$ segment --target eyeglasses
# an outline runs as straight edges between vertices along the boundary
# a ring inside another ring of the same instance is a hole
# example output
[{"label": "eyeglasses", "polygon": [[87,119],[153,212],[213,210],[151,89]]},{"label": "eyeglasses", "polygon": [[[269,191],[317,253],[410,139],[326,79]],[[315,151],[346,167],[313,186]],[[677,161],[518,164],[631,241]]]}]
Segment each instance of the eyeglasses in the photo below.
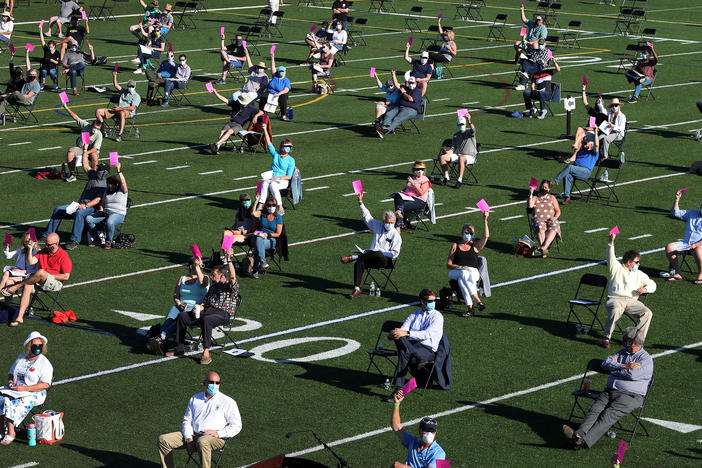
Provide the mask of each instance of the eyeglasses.
[{"label": "eyeglasses", "polygon": [[416,172],[424,172],[424,169],[422,168],[414,168],[413,171]]},{"label": "eyeglasses", "polygon": [[206,383],[211,384],[219,384],[220,382],[221,381],[207,380]]},{"label": "eyeglasses", "polygon": [[640,260],[635,260],[631,262],[635,263],[633,264],[640,264]]}]

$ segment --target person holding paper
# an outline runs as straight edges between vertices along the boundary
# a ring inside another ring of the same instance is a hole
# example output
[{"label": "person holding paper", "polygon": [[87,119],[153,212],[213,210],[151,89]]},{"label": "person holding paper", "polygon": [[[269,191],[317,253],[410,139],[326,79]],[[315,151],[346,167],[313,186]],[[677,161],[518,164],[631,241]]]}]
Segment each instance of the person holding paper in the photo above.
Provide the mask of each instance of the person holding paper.
[{"label": "person holding paper", "polygon": [[110,119],[114,118],[118,120],[120,125],[119,132],[115,140],[118,142],[122,141],[122,135],[124,131],[125,123],[127,116],[133,117],[141,103],[141,97],[136,91],[136,82],[133,80],[128,80],[126,90],[120,86],[117,80],[117,71],[113,71],[113,84],[117,91],[120,92],[117,105],[111,108],[97,108],[95,115],[97,120],[103,123],[106,118]]},{"label": "person holding paper", "polygon": [[422,97],[426,92],[427,82],[430,80],[434,71],[434,65],[429,60],[429,52],[425,51],[421,52],[419,60],[413,59],[409,56],[410,45],[407,41],[404,57],[405,61],[411,64],[412,68],[410,72],[410,76],[415,78],[417,85],[417,87],[421,89]]},{"label": "person holding paper", "polygon": [[602,158],[608,158],[609,154],[609,147],[612,142],[620,140],[625,136],[626,128],[626,116],[621,111],[621,105],[619,99],[615,97],[611,101],[608,112],[607,121],[602,124],[599,128],[600,132],[599,139],[601,148]]},{"label": "person holding paper", "polygon": [[41,43],[44,55],[41,61],[40,70],[40,89],[44,89],[45,82],[47,75],[50,75],[54,85],[53,89],[58,91],[58,66],[60,62],[60,52],[57,50],[55,41],[51,40],[47,42],[45,40],[42,27],[40,27],[39,31]]},{"label": "person holding paper", "polygon": [[441,23],[441,16],[438,19],[438,32],[442,37],[442,43],[438,52],[429,51],[429,58],[434,63],[451,63],[452,58],[456,56],[457,52],[457,46],[454,40],[455,36],[453,30],[443,30]]},{"label": "person holding paper", "polygon": [[[290,155],[293,149],[293,145],[290,139],[286,139],[282,140],[277,151],[272,143],[271,138],[268,132],[264,132],[265,141],[269,152],[273,158],[269,172],[262,174],[263,180],[260,196],[261,200],[267,199],[269,189],[277,204],[277,210],[281,216],[285,214],[280,191],[288,187],[295,170],[295,159]],[[260,212],[261,204],[257,208]]]},{"label": "person holding paper", "polygon": [[[79,51],[79,46],[77,41],[71,39],[69,50],[63,55],[62,64],[65,69],[60,72],[64,75],[69,74],[70,76],[72,90],[72,94],[75,96],[79,95],[77,88],[77,75],[84,76],[84,71],[87,66],[83,52]],[[94,53],[91,45],[91,59],[94,59]]]},{"label": "person holding paper", "polygon": [[475,127],[470,114],[466,112],[466,115],[457,117],[457,127],[458,131],[453,135],[451,147],[447,149],[442,149],[442,153],[439,157],[439,162],[443,171],[443,176],[440,182],[443,185],[447,185],[450,180],[448,163],[459,163],[459,173],[455,187],[458,189],[462,187],[462,179],[465,169],[466,164],[474,164],[477,158],[478,150]]},{"label": "person holding paper", "polygon": [[20,66],[14,67],[14,61],[15,51],[11,49],[8,69],[9,71],[9,77],[7,82],[5,91],[0,97],[5,97],[10,94],[16,91],[20,91],[26,83],[23,70]]},{"label": "person holding paper", "polygon": [[599,140],[597,137],[597,129],[595,129],[595,138],[586,142],[583,148],[576,150],[570,158],[564,161],[568,165],[560,171],[556,177],[549,183],[550,187],[565,179],[564,185],[563,204],[570,204],[570,199],[571,189],[574,179],[587,180],[599,158]]},{"label": "person holding paper", "polygon": [[89,246],[94,246],[96,241],[101,238],[95,226],[105,220],[105,241],[103,247],[107,250],[111,249],[111,244],[115,234],[117,226],[123,222],[126,216],[128,205],[128,189],[125,177],[121,169],[121,164],[117,163],[115,166],[117,170],[117,176],[110,176],[107,180],[107,187],[105,195],[93,214],[86,216],[86,222],[90,230],[91,241]]},{"label": "person holding paper", "polygon": [[594,106],[589,105],[586,91],[587,87],[587,84],[582,84],[582,96],[583,104],[586,110],[590,120],[586,126],[580,127],[576,130],[575,140],[572,146],[575,150],[579,150],[583,142],[594,141],[595,139],[595,131],[601,124],[607,120],[608,116],[608,112],[604,105],[601,95],[596,98]]},{"label": "person holding paper", "polygon": [[195,307],[202,303],[210,285],[208,276],[204,275],[202,271],[203,263],[202,258],[191,257],[188,261],[188,274],[181,276],[178,281],[173,292],[173,298],[174,304],[170,309],[163,324],[161,325],[160,332],[157,336],[150,337],[147,341],[147,348],[154,354],[159,355],[163,355],[170,342],[175,342],[176,323],[180,312],[189,312]]},{"label": "person holding paper", "polygon": [[515,42],[514,47],[516,52],[515,57],[515,63],[518,63],[521,55],[522,51],[530,49],[539,49],[545,42],[548,30],[544,24],[542,16],[538,15],[534,16],[534,21],[527,19],[524,8],[524,4],[522,4],[520,8],[521,20],[526,26],[527,30],[523,40]]},{"label": "person holding paper", "polygon": [[248,68],[249,77],[241,89],[233,93],[231,99],[236,100],[240,94],[248,94],[252,101],[258,99],[260,95],[267,87],[269,79],[266,73],[267,68],[263,60],[254,65],[251,60],[248,50],[244,47],[245,56]]},{"label": "person holding paper", "polygon": [[43,404],[46,399],[47,391],[51,387],[53,376],[53,367],[46,356],[48,339],[37,331],[32,331],[24,342],[23,351],[17,358],[8,373],[9,381],[8,385],[0,387],[0,413],[5,417],[3,422],[6,426],[5,436],[0,443],[2,445],[10,445],[14,440],[16,435],[15,428],[19,425],[35,406]]},{"label": "person holding paper", "polygon": [[283,233],[283,224],[282,215],[274,197],[268,197],[263,205],[259,203],[259,196],[258,193],[254,204],[259,207],[252,212],[253,217],[259,219],[258,229],[253,234],[252,242],[254,249],[254,261],[252,271],[252,277],[258,279],[258,272],[267,270],[269,266],[265,260],[265,256],[266,250],[277,247]]},{"label": "person holding paper", "polygon": [[331,51],[332,54],[335,54],[340,51],[343,51],[348,41],[348,35],[347,31],[344,26],[341,22],[337,22],[333,33],[332,38],[329,44],[332,46]]},{"label": "person holding paper", "polygon": [[396,72],[396,68],[393,68],[392,73],[393,85],[400,90],[401,96],[397,106],[388,109],[384,116],[382,126],[377,132],[379,137],[382,138],[389,133],[392,132],[405,121],[417,117],[422,106],[423,98],[422,90],[417,87],[416,77],[410,76],[404,85],[400,85],[397,79]]},{"label": "person holding paper", "polygon": [[330,76],[331,70],[334,63],[334,55],[331,50],[333,48],[328,44],[323,44],[319,47],[320,53],[320,58],[318,63],[310,65],[310,69],[312,73],[312,79],[313,85],[310,92],[317,93],[321,93],[322,92],[318,84],[318,76]]},{"label": "person holding paper", "polygon": [[309,66],[313,58],[319,58],[320,54],[320,45],[331,41],[333,34],[333,30],[329,28],[329,21],[324,21],[319,26],[319,28],[313,27],[317,32],[311,31],[306,35],[305,42],[310,48],[307,59],[303,62],[299,66]]},{"label": "person holding paper", "polygon": [[[532,118],[535,116],[539,119],[543,119],[547,116],[548,110],[545,103],[552,99],[555,85],[552,80],[553,75],[560,72],[560,67],[555,58],[551,57],[554,67],[553,69],[549,68],[545,68],[538,71],[532,75],[531,90],[525,90],[523,94],[526,110],[525,117]],[[538,99],[540,107],[538,115],[536,113],[536,109],[533,105],[532,101]]]},{"label": "person holding paper", "polygon": [[390,107],[398,105],[401,95],[400,91],[394,86],[393,80],[388,80],[383,84],[378,76],[377,72],[373,74],[379,88],[386,93],[385,100],[376,102],[376,117],[374,123],[376,127],[381,123],[381,118]]},{"label": "person holding paper", "polygon": [[651,43],[647,43],[641,50],[641,58],[637,60],[633,68],[625,73],[627,81],[636,85],[633,94],[629,99],[627,103],[637,103],[639,95],[643,87],[649,85],[653,82],[655,67],[658,62],[658,56],[655,49]]},{"label": "person holding paper", "polygon": [[5,266],[2,277],[0,281],[0,289],[14,284],[19,282],[27,276],[33,274],[38,268],[37,264],[29,264],[29,252],[32,251],[32,255],[36,255],[39,251],[35,247],[36,243],[32,241],[28,230],[21,236],[21,246],[14,250],[10,250],[10,244],[6,243],[3,253],[7,261],[16,258],[14,267]]},{"label": "person holding paper", "polygon": [[446,455],[442,447],[436,442],[437,424],[435,419],[428,417],[423,417],[419,424],[419,438],[412,435],[403,428],[401,421],[400,412],[399,408],[405,396],[401,390],[393,395],[393,401],[394,405],[392,411],[390,424],[392,431],[402,440],[402,445],[407,448],[407,454],[405,463],[395,462],[391,468],[437,468],[437,460],[446,460]]},{"label": "person holding paper", "polygon": [[58,37],[62,39],[66,37],[62,34],[62,25],[70,22],[74,16],[78,16],[83,9],[79,4],[72,0],[61,0],[61,6],[58,15],[51,17],[48,23],[48,28],[47,37],[51,37],[52,24],[56,24],[58,31]]},{"label": "person holding paper", "polygon": [[72,268],[72,263],[67,252],[59,246],[59,236],[55,232],[47,235],[45,247],[34,256],[32,249],[29,253],[27,263],[31,265],[39,264],[37,271],[19,283],[0,289],[0,294],[9,299],[21,288],[22,292],[17,318],[10,323],[10,327],[16,327],[23,323],[23,317],[28,307],[34,291],[34,285],[38,283],[43,291],[56,292],[61,290],[64,282],[69,279]]},{"label": "person holding paper", "polygon": [[214,90],[214,95],[221,101],[231,107],[230,121],[225,124],[221,130],[218,140],[210,145],[210,149],[213,154],[219,154],[219,148],[228,141],[231,135],[241,132],[248,121],[250,120],[254,123],[265,115],[263,111],[257,110],[252,101],[251,93],[245,93],[239,94],[237,98],[229,100]]},{"label": "person holding paper", "polygon": [[[65,37],[61,42],[61,58],[62,60],[67,49],[69,49],[72,42],[76,41],[79,51],[81,48],[83,42],[90,31],[87,18],[84,19],[85,23],[85,26],[80,25],[78,21],[82,18],[77,14],[73,14],[68,25],[67,24]],[[89,41],[86,40],[86,42],[92,54],[92,46]],[[95,59],[94,55],[91,55],[91,63],[95,64]]]},{"label": "person holding paper", "polygon": [[666,251],[672,274],[668,279],[670,281],[682,280],[683,278],[681,269],[677,257],[679,252],[687,250],[692,251],[693,255],[697,262],[699,271],[697,279],[693,283],[697,285],[702,285],[702,203],[699,210],[681,210],[679,207],[679,201],[685,190],[678,190],[675,195],[675,199],[671,211],[674,217],[686,222],[686,227],[683,239],[680,241],[667,244]]},{"label": "person holding paper", "polygon": [[2,15],[2,19],[0,22],[0,41],[6,43],[10,43],[12,34],[14,29],[14,25],[13,18],[9,12],[3,10]]},{"label": "person holding paper", "polygon": [[[139,23],[130,27],[129,31],[140,39],[140,30],[144,22],[146,25],[148,35],[154,30],[154,24],[161,17],[161,10],[158,8],[159,4],[158,0],[153,0],[148,4],[142,0],[138,0],[144,11],[143,16],[139,19]],[[152,25],[152,19],[154,22]]]},{"label": "person holding paper", "polygon": [[[201,304],[190,311],[181,311],[178,316],[176,327],[176,345],[173,351],[166,352],[164,356],[176,356],[185,354],[184,345],[187,326],[200,325],[203,345],[203,354],[199,364],[206,365],[212,362],[210,351],[212,340],[212,331],[215,327],[229,323],[231,317],[235,316],[240,301],[239,294],[239,286],[231,254],[227,253],[224,258],[224,264],[215,266],[212,270],[210,287]],[[226,277],[229,272],[229,279]]]},{"label": "person holding paper", "polygon": [[230,236],[234,237],[233,244],[242,244],[246,242],[246,236],[254,231],[257,227],[258,223],[258,219],[253,216],[255,207],[248,193],[242,193],[239,198],[239,206],[236,212],[234,223],[230,226],[224,229],[223,234],[223,241],[225,236]]},{"label": "person holding paper", "polygon": [[625,347],[602,362],[602,368],[610,373],[605,389],[586,414],[582,423],[575,431],[569,425],[563,425],[562,431],[569,443],[571,448],[577,450],[583,447],[591,448],[614,425],[627,414],[642,406],[652,378],[654,369],[653,359],[643,348],[645,333],[635,327],[629,327],[624,330],[622,340]]},{"label": "person holding paper", "polygon": [[137,58],[132,60],[132,63],[141,65],[132,73],[137,74],[143,74],[146,67],[155,68],[150,61],[151,58],[157,59],[160,58],[160,54],[165,51],[166,43],[160,31],[155,29],[149,33],[144,30],[141,24],[139,24],[139,30],[141,34],[141,38],[137,50]]},{"label": "person holding paper", "polygon": [[266,89],[261,96],[259,104],[259,109],[263,111],[270,98],[277,100],[278,111],[280,120],[288,121],[287,112],[288,97],[291,89],[291,84],[286,75],[286,67],[280,66],[276,68],[275,61],[275,54],[271,52],[271,66],[272,70],[276,70]]},{"label": "person holding paper", "polygon": [[403,191],[397,192],[393,195],[396,217],[397,221],[395,227],[399,230],[403,228],[409,228],[409,226],[404,224],[404,218],[406,213],[416,212],[422,210],[427,202],[428,196],[428,192],[431,187],[431,181],[425,176],[426,168],[425,162],[418,160],[413,164],[412,173],[407,179],[407,183]]},{"label": "person holding paper", "polygon": [[230,68],[238,68],[243,67],[243,63],[246,59],[246,52],[243,43],[243,36],[240,34],[236,34],[234,41],[230,45],[225,45],[224,36],[221,37],[221,46],[220,53],[223,65],[221,79],[217,80],[214,84],[225,84]]},{"label": "person holding paper", "polygon": [[168,52],[167,59],[161,62],[158,69],[156,70],[147,67],[145,70],[146,76],[148,80],[148,85],[146,99],[147,105],[154,105],[155,103],[153,98],[156,90],[159,86],[165,86],[166,80],[176,75],[177,71],[177,66],[175,61],[173,52]]},{"label": "person holding paper", "polygon": [[626,314],[637,319],[637,328],[640,332],[641,340],[645,340],[652,318],[652,311],[638,299],[640,295],[656,292],[656,283],[640,270],[640,253],[634,250],[630,250],[624,253],[621,264],[616,258],[614,246],[616,235],[613,231],[610,235],[607,252],[607,265],[609,272],[609,284],[607,300],[605,304],[608,313],[608,317],[604,329],[603,347],[607,349],[610,347],[610,340],[615,327],[622,315]]},{"label": "person holding paper", "polygon": [[402,238],[399,233],[394,227],[396,220],[396,214],[389,210],[384,212],[382,221],[374,219],[363,203],[363,192],[357,193],[362,218],[374,236],[368,249],[351,255],[340,256],[340,262],[346,264],[354,262],[354,288],[348,299],[355,299],[362,295],[361,286],[364,270],[368,268],[391,268],[394,262],[399,256],[402,245]]},{"label": "person holding paper", "polygon": [[[82,119],[70,109],[67,103],[63,103],[64,108],[75,121],[79,130],[79,135],[76,141],[76,145],[68,150],[66,158],[66,162],[69,170],[69,176],[64,180],[67,182],[73,182],[77,180],[76,175],[76,164],[82,164],[87,174],[91,167],[96,167],[98,163],[100,149],[103,141],[102,128],[102,123],[96,119],[92,122]],[[85,132],[89,135],[89,143],[86,144],[82,137]]]},{"label": "person holding paper", "polygon": [[556,197],[550,193],[551,185],[550,181],[546,180],[542,180],[540,184],[540,189],[537,194],[534,194],[535,188],[531,186],[528,202],[528,208],[533,210],[532,226],[537,235],[540,248],[539,248],[542,258],[547,258],[549,252],[548,250],[554,239],[557,237],[561,238],[561,234],[560,225],[558,221],[561,211]]},{"label": "person holding paper", "polygon": [[475,227],[471,224],[464,224],[461,233],[461,240],[452,244],[447,261],[448,275],[449,279],[457,281],[467,308],[464,317],[472,317],[474,312],[473,304],[480,311],[484,310],[485,306],[479,298],[477,285],[480,279],[480,259],[477,255],[485,246],[489,237],[488,220],[489,210],[483,212],[484,222],[484,237],[475,239]]},{"label": "person holding paper", "polygon": [[40,85],[38,79],[38,74],[37,70],[29,67],[29,58],[27,53],[26,58],[28,69],[26,83],[22,86],[21,91],[15,91],[9,94],[0,96],[0,119],[3,126],[6,124],[6,111],[8,103],[29,106],[33,104],[36,98],[41,91]]},{"label": "person holding paper", "polygon": [[171,91],[176,88],[181,89],[185,88],[191,76],[191,69],[187,63],[187,58],[185,54],[179,54],[179,62],[176,71],[175,76],[166,78],[163,85],[164,89],[164,99],[161,105],[163,107],[169,106],[169,100]]}]

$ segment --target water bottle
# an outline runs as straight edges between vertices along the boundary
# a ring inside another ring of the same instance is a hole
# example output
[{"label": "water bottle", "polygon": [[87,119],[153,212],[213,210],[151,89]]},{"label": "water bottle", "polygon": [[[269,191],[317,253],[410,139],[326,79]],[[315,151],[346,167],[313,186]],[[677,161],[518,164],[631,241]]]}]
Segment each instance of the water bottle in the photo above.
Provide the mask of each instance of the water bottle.
[{"label": "water bottle", "polygon": [[387,390],[389,391],[391,387],[391,384],[389,379],[386,379],[384,385],[385,390]]},{"label": "water bottle", "polygon": [[288,120],[292,121],[293,119],[293,107],[289,106],[287,110],[287,114]]},{"label": "water bottle", "polygon": [[28,425],[28,445],[31,446],[36,446],[36,425],[33,423]]},{"label": "water bottle", "polygon": [[622,151],[620,154],[620,159],[621,163],[625,163],[625,152]]},{"label": "water bottle", "polygon": [[378,286],[375,291],[375,296],[377,297],[381,297],[381,288]]},{"label": "water bottle", "polygon": [[603,182],[604,181],[609,181],[608,176],[608,172],[606,169],[602,177]]},{"label": "water bottle", "polygon": [[371,296],[375,296],[376,288],[375,281],[371,282],[369,295]]},{"label": "water bottle", "polygon": [[615,432],[610,430],[610,431],[607,432],[608,437],[613,439],[616,438],[616,434]]},{"label": "water bottle", "polygon": [[702,131],[699,129],[698,128],[695,132],[695,138],[698,139],[702,138]]},{"label": "water bottle", "polygon": [[135,130],[135,136],[137,139],[140,138],[140,131],[138,127],[136,127]]}]

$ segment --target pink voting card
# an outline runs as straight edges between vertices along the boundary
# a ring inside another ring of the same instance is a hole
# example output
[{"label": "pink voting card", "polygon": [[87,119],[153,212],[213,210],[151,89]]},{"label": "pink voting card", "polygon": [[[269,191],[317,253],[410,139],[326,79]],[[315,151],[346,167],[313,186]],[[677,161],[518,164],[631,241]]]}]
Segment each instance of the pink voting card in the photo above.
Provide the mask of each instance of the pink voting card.
[{"label": "pink voting card", "polygon": [[457,112],[457,116],[459,117],[463,117],[467,116],[468,112],[468,109],[458,109]]},{"label": "pink voting card", "polygon": [[376,71],[375,67],[371,67],[370,70],[370,77],[375,77],[375,73]]},{"label": "pink voting card", "polygon": [[15,54],[15,48],[13,44],[9,44],[9,47],[11,54]]},{"label": "pink voting card", "polygon": [[276,45],[274,43],[271,47],[270,52],[271,56],[272,55],[274,54],[276,49]]},{"label": "pink voting card", "polygon": [[536,178],[532,177],[531,176],[530,185],[529,183],[529,188],[537,189],[536,188],[538,187],[538,181]]},{"label": "pink voting card", "polygon": [[610,230],[609,234],[612,235],[616,235],[620,233],[618,226],[616,226]]},{"label": "pink voting card", "polygon": [[311,33],[313,34],[317,27],[316,25],[313,25],[310,30],[310,34]]},{"label": "pink voting card", "polygon": [[226,235],[228,236],[224,236],[221,247],[225,251],[231,248],[234,240],[233,236]]},{"label": "pink voting card", "polygon": [[85,11],[81,11],[82,17],[83,20],[87,20],[88,18],[88,17]]},{"label": "pink voting card", "polygon": [[212,83],[209,82],[205,84],[207,91],[210,93],[214,93],[215,90],[212,84]]},{"label": "pink voting card", "polygon": [[245,50],[247,47],[247,43],[244,39],[242,42],[242,45]]},{"label": "pink voting card", "polygon": [[417,387],[416,379],[412,377],[412,379],[405,383],[405,384],[401,389],[404,396],[405,396]]},{"label": "pink voting card", "polygon": [[582,82],[583,85],[586,86],[588,85],[588,81],[586,75],[583,75]]},{"label": "pink voting card", "polygon": [[110,152],[109,155],[110,161],[110,165],[114,166],[118,164],[119,162],[119,157],[118,152]]},{"label": "pink voting card", "polygon": [[119,68],[118,62],[115,62],[114,71],[115,73],[118,72]]},{"label": "pink voting card", "polygon": [[679,191],[682,195],[683,194],[689,189],[687,188],[682,188],[684,189],[680,189]]},{"label": "pink voting card", "polygon": [[172,53],[173,51],[173,44],[169,42],[168,50]]},{"label": "pink voting card", "polygon": [[653,46],[653,44],[652,43],[647,41],[646,44],[648,46],[652,48]]},{"label": "pink voting card", "polygon": [[223,36],[225,35],[225,27],[222,26],[220,29],[220,35]]},{"label": "pink voting card", "polygon": [[526,1],[528,0],[523,0],[522,6],[523,8],[526,4]]},{"label": "pink voting card", "polygon": [[5,244],[10,245],[12,245],[13,241],[12,236],[7,232],[5,232]]},{"label": "pink voting card", "polygon": [[45,20],[41,20],[39,24],[39,28],[42,29],[43,25],[47,22]]},{"label": "pink voting card", "polygon": [[32,242],[36,242],[37,240],[35,228],[31,227],[28,230],[30,238],[30,239]]},{"label": "pink voting card", "polygon": [[61,92],[60,94],[59,92],[59,97],[62,103],[66,103],[66,105],[69,101],[69,99],[66,92]]},{"label": "pink voting card", "polygon": [[202,255],[198,246],[196,245],[198,244],[194,244],[190,246],[190,249],[192,253],[195,258],[202,258]]},{"label": "pink voting card", "polygon": [[436,468],[450,468],[450,461],[448,460],[438,460],[437,458],[436,463]]},{"label": "pink voting card", "polygon": [[591,117],[589,118],[588,127],[592,127],[591,128],[596,126],[596,121],[595,117]]},{"label": "pink voting card", "polygon": [[553,53],[551,49],[548,49],[547,54],[548,58],[553,58]]},{"label": "pink voting card", "polygon": [[352,182],[353,189],[355,194],[357,195],[363,193],[362,183],[361,180],[357,180]]},{"label": "pink voting card", "polygon": [[527,31],[526,27],[522,27],[520,31],[520,36],[525,36]]},{"label": "pink voting card", "polygon": [[483,199],[480,200],[480,201],[476,203],[476,206],[484,213],[488,211],[489,211],[490,208],[486,201]]},{"label": "pink voting card", "polygon": [[26,43],[24,48],[30,52],[34,51],[35,48],[36,47],[29,43]]},{"label": "pink voting card", "polygon": [[437,19],[441,20],[443,16],[443,15],[444,14],[440,13],[437,18]]},{"label": "pink voting card", "polygon": [[81,132],[81,136],[83,144],[85,145],[89,145],[90,143],[90,134],[87,132]]},{"label": "pink voting card", "polygon": [[257,195],[260,195],[261,193],[262,185],[262,181],[258,181],[257,184],[256,191]]},{"label": "pink voting card", "polygon": [[627,443],[623,440],[621,440],[618,448],[616,456],[618,461],[621,463],[623,461],[623,457],[627,449]]},{"label": "pink voting card", "polygon": [[413,42],[413,36],[409,36],[408,41],[407,43],[411,46]]},{"label": "pink voting card", "polygon": [[154,25],[156,21],[154,18],[150,18],[149,20],[152,25]]}]

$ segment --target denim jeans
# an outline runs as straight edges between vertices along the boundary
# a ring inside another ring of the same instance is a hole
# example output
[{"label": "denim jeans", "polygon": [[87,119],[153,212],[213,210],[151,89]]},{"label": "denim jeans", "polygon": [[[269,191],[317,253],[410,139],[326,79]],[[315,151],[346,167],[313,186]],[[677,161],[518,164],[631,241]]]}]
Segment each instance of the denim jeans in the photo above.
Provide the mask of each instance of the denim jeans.
[{"label": "denim jeans", "polygon": [[[395,194],[394,199],[395,210],[400,212],[406,218],[410,213],[419,211],[425,207],[426,202],[418,198],[414,197],[412,201],[404,200],[399,194]],[[403,224],[403,219],[399,217],[396,221],[396,226],[401,227]]]},{"label": "denim jeans", "polygon": [[114,213],[109,213],[104,211],[102,212],[98,212],[93,215],[89,215],[85,219],[90,229],[91,236],[95,239],[98,235],[96,228],[95,230],[96,225],[106,218],[106,227],[105,231],[106,237],[106,242],[112,242],[117,226],[123,222],[125,218],[125,215]]},{"label": "denim jeans", "polygon": [[257,271],[260,265],[261,261],[265,259],[265,251],[276,246],[277,239],[273,238],[264,238],[256,236],[255,245],[255,252],[253,270]]},{"label": "denim jeans", "polygon": [[46,228],[46,234],[55,233],[57,231],[62,219],[74,219],[74,223],[71,238],[70,239],[80,244],[83,231],[86,217],[96,211],[92,207],[81,210],[77,210],[73,215],[68,215],[65,210],[69,205],[61,205],[63,206],[56,207]]},{"label": "denim jeans", "polygon": [[44,84],[47,76],[49,74],[54,84],[56,85],[58,80],[57,75],[58,72],[56,68],[53,68],[49,70],[43,69],[40,70],[41,74],[41,83]]},{"label": "denim jeans", "polygon": [[587,180],[592,171],[585,167],[574,165],[576,164],[569,164],[555,177],[554,182],[559,183],[563,179],[565,179],[564,185],[565,187],[565,194],[569,199],[571,190],[574,179]]},{"label": "denim jeans", "polygon": [[542,112],[545,108],[545,102],[551,99],[550,85],[540,90],[528,90],[523,92],[523,95],[526,109],[529,110],[533,108],[532,100],[536,99],[538,98],[540,105],[540,109]]},{"label": "denim jeans", "polygon": [[182,81],[175,81],[166,79],[164,83],[165,98],[168,100],[169,95],[172,90],[172,89],[176,88],[180,89],[184,88],[186,82]]},{"label": "denim jeans", "polygon": [[[540,66],[534,63],[527,60],[521,60],[521,68],[523,72],[529,74],[527,75],[532,75],[540,70],[541,68]],[[519,84],[526,85],[528,78],[520,74],[519,77]]]},{"label": "denim jeans", "polygon": [[77,83],[77,75],[84,76],[84,70],[87,65],[84,61],[79,63],[76,63],[71,65],[69,69],[69,73],[71,81],[71,87],[76,89]]},{"label": "denim jeans", "polygon": [[[175,336],[177,320],[180,310],[176,306],[172,306],[169,311],[163,324],[161,330],[161,338],[163,342],[170,341],[175,341]],[[187,303],[186,305],[185,311],[189,311],[193,309],[193,305]]]},{"label": "denim jeans", "polygon": [[638,98],[642,88],[652,83],[651,79],[649,77],[645,77],[645,81],[642,83],[639,82],[639,77],[634,74],[631,70],[626,72],[625,76],[630,83],[634,83],[635,85],[633,96],[634,97]]},{"label": "denim jeans", "polygon": [[403,122],[417,117],[418,113],[414,108],[401,106],[389,108],[384,116],[383,124],[387,129],[388,132],[394,131]]}]

